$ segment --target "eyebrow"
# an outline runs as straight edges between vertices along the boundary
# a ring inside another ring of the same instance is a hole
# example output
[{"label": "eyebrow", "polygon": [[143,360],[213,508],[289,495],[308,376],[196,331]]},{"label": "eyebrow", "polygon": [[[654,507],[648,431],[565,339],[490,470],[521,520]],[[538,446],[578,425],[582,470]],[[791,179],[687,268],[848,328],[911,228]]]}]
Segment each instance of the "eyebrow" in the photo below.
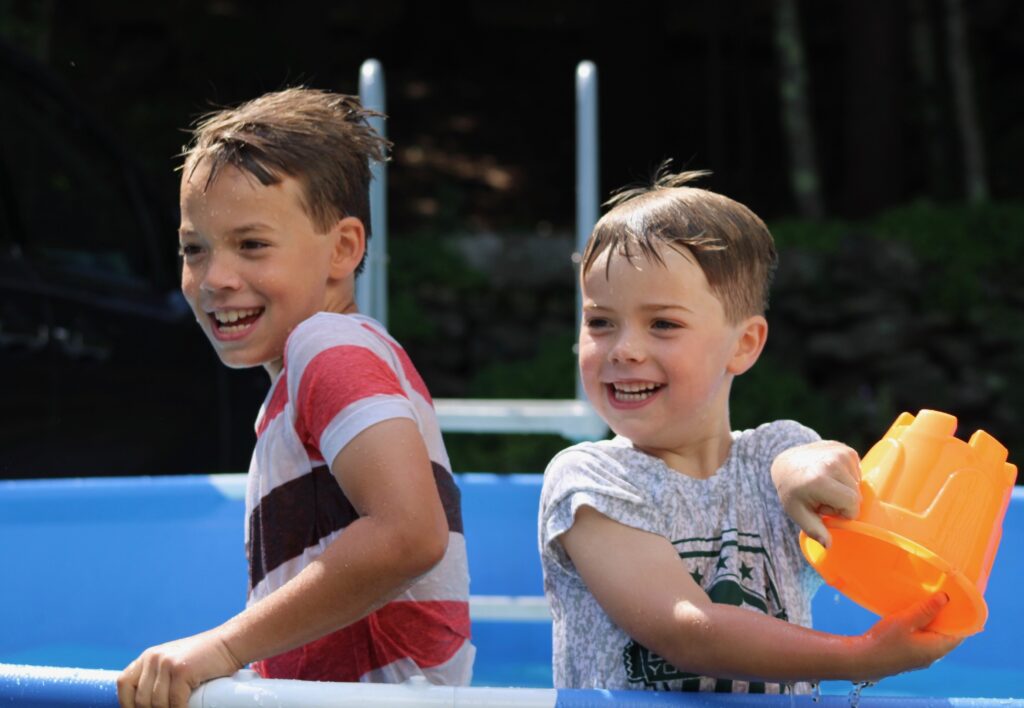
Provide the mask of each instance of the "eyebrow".
[{"label": "eyebrow", "polygon": [[[239,236],[254,232],[265,231],[271,229],[270,225],[260,222],[247,223],[231,228],[228,233],[234,236]],[[186,228],[178,228],[179,237],[192,236],[196,236],[199,232],[195,230]]]},{"label": "eyebrow", "polygon": [[263,231],[272,229],[269,225],[261,222],[250,222],[231,228],[228,232],[234,235],[242,235],[256,231]]},{"label": "eyebrow", "polygon": [[680,310],[691,313],[691,309],[682,305],[674,304],[663,304],[653,303],[640,306],[640,309],[646,311]]},{"label": "eyebrow", "polygon": [[[667,310],[680,310],[687,313],[691,313],[694,311],[684,306],[675,304],[663,304],[654,303],[641,305],[639,309],[649,312],[659,312]],[[610,311],[615,308],[591,302],[583,304],[583,310],[595,310]]]}]

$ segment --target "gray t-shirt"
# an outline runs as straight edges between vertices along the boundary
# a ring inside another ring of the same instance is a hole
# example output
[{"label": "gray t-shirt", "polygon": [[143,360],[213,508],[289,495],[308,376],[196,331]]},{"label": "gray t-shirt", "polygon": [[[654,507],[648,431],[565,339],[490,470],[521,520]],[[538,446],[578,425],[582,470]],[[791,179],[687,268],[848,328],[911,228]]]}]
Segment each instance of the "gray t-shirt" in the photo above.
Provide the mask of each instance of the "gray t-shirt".
[{"label": "gray t-shirt", "polygon": [[[553,667],[555,687],[584,688],[781,693],[780,684],[714,679],[681,671],[632,639],[607,616],[585,585],[557,539],[572,526],[577,509],[587,505],[617,522],[666,537],[674,546],[690,574],[715,602],[738,605],[809,627],[811,623],[811,599],[822,581],[804,559],[797,543],[798,529],[784,512],[770,475],[771,462],[785,449],[820,439],[813,431],[793,421],[778,421],[733,434],[732,446],[725,462],[710,479],[696,479],[672,470],[659,459],[638,450],[625,438],[578,444],[558,454],[547,467],[541,496],[539,535],[545,589],[553,617]],[[796,687],[800,692],[810,689],[806,684]]]}]

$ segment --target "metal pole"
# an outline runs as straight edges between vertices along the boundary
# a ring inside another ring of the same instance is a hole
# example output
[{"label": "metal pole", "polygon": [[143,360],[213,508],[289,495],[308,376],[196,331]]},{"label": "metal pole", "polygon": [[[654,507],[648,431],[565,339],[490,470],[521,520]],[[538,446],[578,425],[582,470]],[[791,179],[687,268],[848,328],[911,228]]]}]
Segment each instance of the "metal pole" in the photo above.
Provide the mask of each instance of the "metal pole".
[{"label": "metal pole", "polygon": [[[356,297],[360,311],[376,319],[386,326],[388,309],[387,290],[387,216],[386,211],[387,169],[385,163],[372,163],[371,167],[372,177],[370,186],[371,230],[372,236],[369,242],[366,269],[356,280]],[[385,114],[385,88],[382,64],[377,59],[368,59],[360,66],[359,93],[361,101],[365,107]],[[371,118],[369,123],[382,137],[386,137],[383,118]]]},{"label": "metal pole", "polygon": [[[578,264],[582,253],[599,214],[598,100],[597,67],[592,61],[586,60],[579,63],[576,70],[576,178],[577,182],[576,237],[576,251],[572,259]],[[576,293],[576,327],[579,332],[582,302],[577,276]],[[576,376],[576,400],[586,400],[578,370]]]}]

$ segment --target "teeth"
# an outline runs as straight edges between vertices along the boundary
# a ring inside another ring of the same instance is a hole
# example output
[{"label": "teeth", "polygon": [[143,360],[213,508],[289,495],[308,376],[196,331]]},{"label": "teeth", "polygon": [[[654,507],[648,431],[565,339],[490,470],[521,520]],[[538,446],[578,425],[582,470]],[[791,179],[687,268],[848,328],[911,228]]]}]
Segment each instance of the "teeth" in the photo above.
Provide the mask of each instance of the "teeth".
[{"label": "teeth", "polygon": [[661,384],[649,383],[617,383],[612,385],[614,396],[616,400],[624,402],[636,402],[645,400],[651,396],[663,386]]},{"label": "teeth", "polygon": [[221,324],[230,324],[235,322],[240,319],[259,314],[261,308],[253,309],[227,310],[212,313],[216,321]]},{"label": "teeth", "polygon": [[635,393],[652,391],[660,387],[660,384],[651,383],[617,383],[613,385],[616,391],[626,393]]}]

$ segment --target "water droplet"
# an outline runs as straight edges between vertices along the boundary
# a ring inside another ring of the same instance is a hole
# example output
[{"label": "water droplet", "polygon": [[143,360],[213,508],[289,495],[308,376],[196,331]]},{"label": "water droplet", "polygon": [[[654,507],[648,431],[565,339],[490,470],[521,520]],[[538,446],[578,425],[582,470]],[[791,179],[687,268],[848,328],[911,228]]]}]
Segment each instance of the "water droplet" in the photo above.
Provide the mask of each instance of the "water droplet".
[{"label": "water droplet", "polygon": [[858,708],[862,691],[866,688],[873,686],[877,682],[869,681],[862,681],[860,682],[855,682],[850,692],[848,697],[850,708]]}]

